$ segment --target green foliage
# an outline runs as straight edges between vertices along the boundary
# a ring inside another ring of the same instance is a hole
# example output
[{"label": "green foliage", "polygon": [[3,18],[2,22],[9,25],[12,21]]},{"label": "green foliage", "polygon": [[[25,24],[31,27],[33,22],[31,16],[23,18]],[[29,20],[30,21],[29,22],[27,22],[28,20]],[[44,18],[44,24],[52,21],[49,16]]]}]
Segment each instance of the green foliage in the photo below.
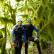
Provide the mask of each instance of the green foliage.
[{"label": "green foliage", "polygon": [[41,41],[42,49],[44,49],[48,48],[48,44],[47,41],[42,39]]},{"label": "green foliage", "polygon": [[20,2],[22,0],[17,0],[15,1]]},{"label": "green foliage", "polygon": [[[46,48],[47,47],[47,41],[54,41],[54,30],[53,29],[54,29],[54,3],[51,3],[51,1],[50,2],[48,0],[25,0],[25,1],[24,0],[16,0],[16,8],[14,10],[13,7],[11,6],[10,1],[6,3],[6,0],[0,0],[0,21],[2,25],[4,25],[5,28],[5,25],[6,25],[7,34],[9,39],[10,38],[11,39],[11,37],[10,36],[11,36],[10,31],[12,29],[12,26],[16,24],[16,13],[21,12],[22,13],[23,11],[24,15],[21,15],[23,17],[23,20],[25,17],[26,19],[28,18],[31,17],[32,20],[32,23],[36,26],[38,27],[39,24],[39,29],[40,29],[40,38],[43,48],[45,47]],[[20,4],[20,2],[22,3]],[[25,24],[25,21],[24,24]],[[36,17],[34,18],[34,17]],[[21,1],[22,1],[22,2]],[[3,32],[4,33],[4,32]]]}]

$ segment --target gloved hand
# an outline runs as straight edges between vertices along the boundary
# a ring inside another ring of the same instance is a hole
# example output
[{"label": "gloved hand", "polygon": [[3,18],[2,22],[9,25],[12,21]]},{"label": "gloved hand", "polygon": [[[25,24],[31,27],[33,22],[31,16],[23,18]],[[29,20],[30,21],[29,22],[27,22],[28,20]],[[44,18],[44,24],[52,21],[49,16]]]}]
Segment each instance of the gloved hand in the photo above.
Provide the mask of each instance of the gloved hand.
[{"label": "gloved hand", "polygon": [[12,48],[15,48],[16,47],[16,43],[12,43]]},{"label": "gloved hand", "polygon": [[25,44],[29,43],[28,42],[28,40],[24,42],[23,46],[25,47]]},{"label": "gloved hand", "polygon": [[29,37],[29,41],[34,41],[34,37]]}]

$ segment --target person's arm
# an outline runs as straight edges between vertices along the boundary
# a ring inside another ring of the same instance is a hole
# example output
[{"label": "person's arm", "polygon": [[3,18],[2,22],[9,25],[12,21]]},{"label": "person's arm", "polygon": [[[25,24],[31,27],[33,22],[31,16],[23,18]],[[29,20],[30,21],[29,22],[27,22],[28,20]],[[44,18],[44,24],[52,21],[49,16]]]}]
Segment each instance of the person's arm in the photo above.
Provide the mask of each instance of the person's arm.
[{"label": "person's arm", "polygon": [[11,33],[12,33],[12,47],[15,48],[16,46],[15,39],[15,35],[14,28]]},{"label": "person's arm", "polygon": [[39,39],[40,34],[38,29],[34,26],[33,25],[33,29],[37,32],[37,38]]},{"label": "person's arm", "polygon": [[24,37],[24,42],[26,43],[27,42],[26,37],[26,30],[25,25],[23,25],[23,29],[24,35],[23,33]]},{"label": "person's arm", "polygon": [[15,40],[15,30],[18,25],[15,25],[12,29],[11,35],[12,37],[12,42],[16,41]]},{"label": "person's arm", "polygon": [[26,43],[27,42],[26,37],[26,31],[24,31],[24,42]]},{"label": "person's arm", "polygon": [[36,32],[40,32],[39,31],[34,25],[33,28]]},{"label": "person's arm", "polygon": [[14,28],[12,31],[12,42],[16,41],[15,40],[15,37]]}]

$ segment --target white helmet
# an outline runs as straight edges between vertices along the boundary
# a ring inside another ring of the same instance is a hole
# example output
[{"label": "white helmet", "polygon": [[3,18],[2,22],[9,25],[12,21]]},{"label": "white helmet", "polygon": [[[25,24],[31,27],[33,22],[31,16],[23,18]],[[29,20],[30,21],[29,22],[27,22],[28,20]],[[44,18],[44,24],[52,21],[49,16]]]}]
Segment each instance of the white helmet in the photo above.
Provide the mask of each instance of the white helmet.
[{"label": "white helmet", "polygon": [[18,22],[22,21],[22,17],[20,16],[18,17],[17,17],[16,21]]}]

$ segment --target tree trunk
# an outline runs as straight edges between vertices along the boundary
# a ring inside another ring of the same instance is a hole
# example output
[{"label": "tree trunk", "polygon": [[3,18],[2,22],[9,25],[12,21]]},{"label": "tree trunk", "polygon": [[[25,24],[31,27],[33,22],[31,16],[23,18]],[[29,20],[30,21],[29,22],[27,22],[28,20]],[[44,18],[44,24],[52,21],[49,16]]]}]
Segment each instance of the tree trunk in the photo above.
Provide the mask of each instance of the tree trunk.
[{"label": "tree trunk", "polygon": [[5,30],[4,35],[5,33],[4,42],[2,48],[2,53],[0,54],[6,54],[5,51],[6,53],[5,48],[6,44],[7,34],[6,30],[7,28],[7,23],[5,26]]}]

